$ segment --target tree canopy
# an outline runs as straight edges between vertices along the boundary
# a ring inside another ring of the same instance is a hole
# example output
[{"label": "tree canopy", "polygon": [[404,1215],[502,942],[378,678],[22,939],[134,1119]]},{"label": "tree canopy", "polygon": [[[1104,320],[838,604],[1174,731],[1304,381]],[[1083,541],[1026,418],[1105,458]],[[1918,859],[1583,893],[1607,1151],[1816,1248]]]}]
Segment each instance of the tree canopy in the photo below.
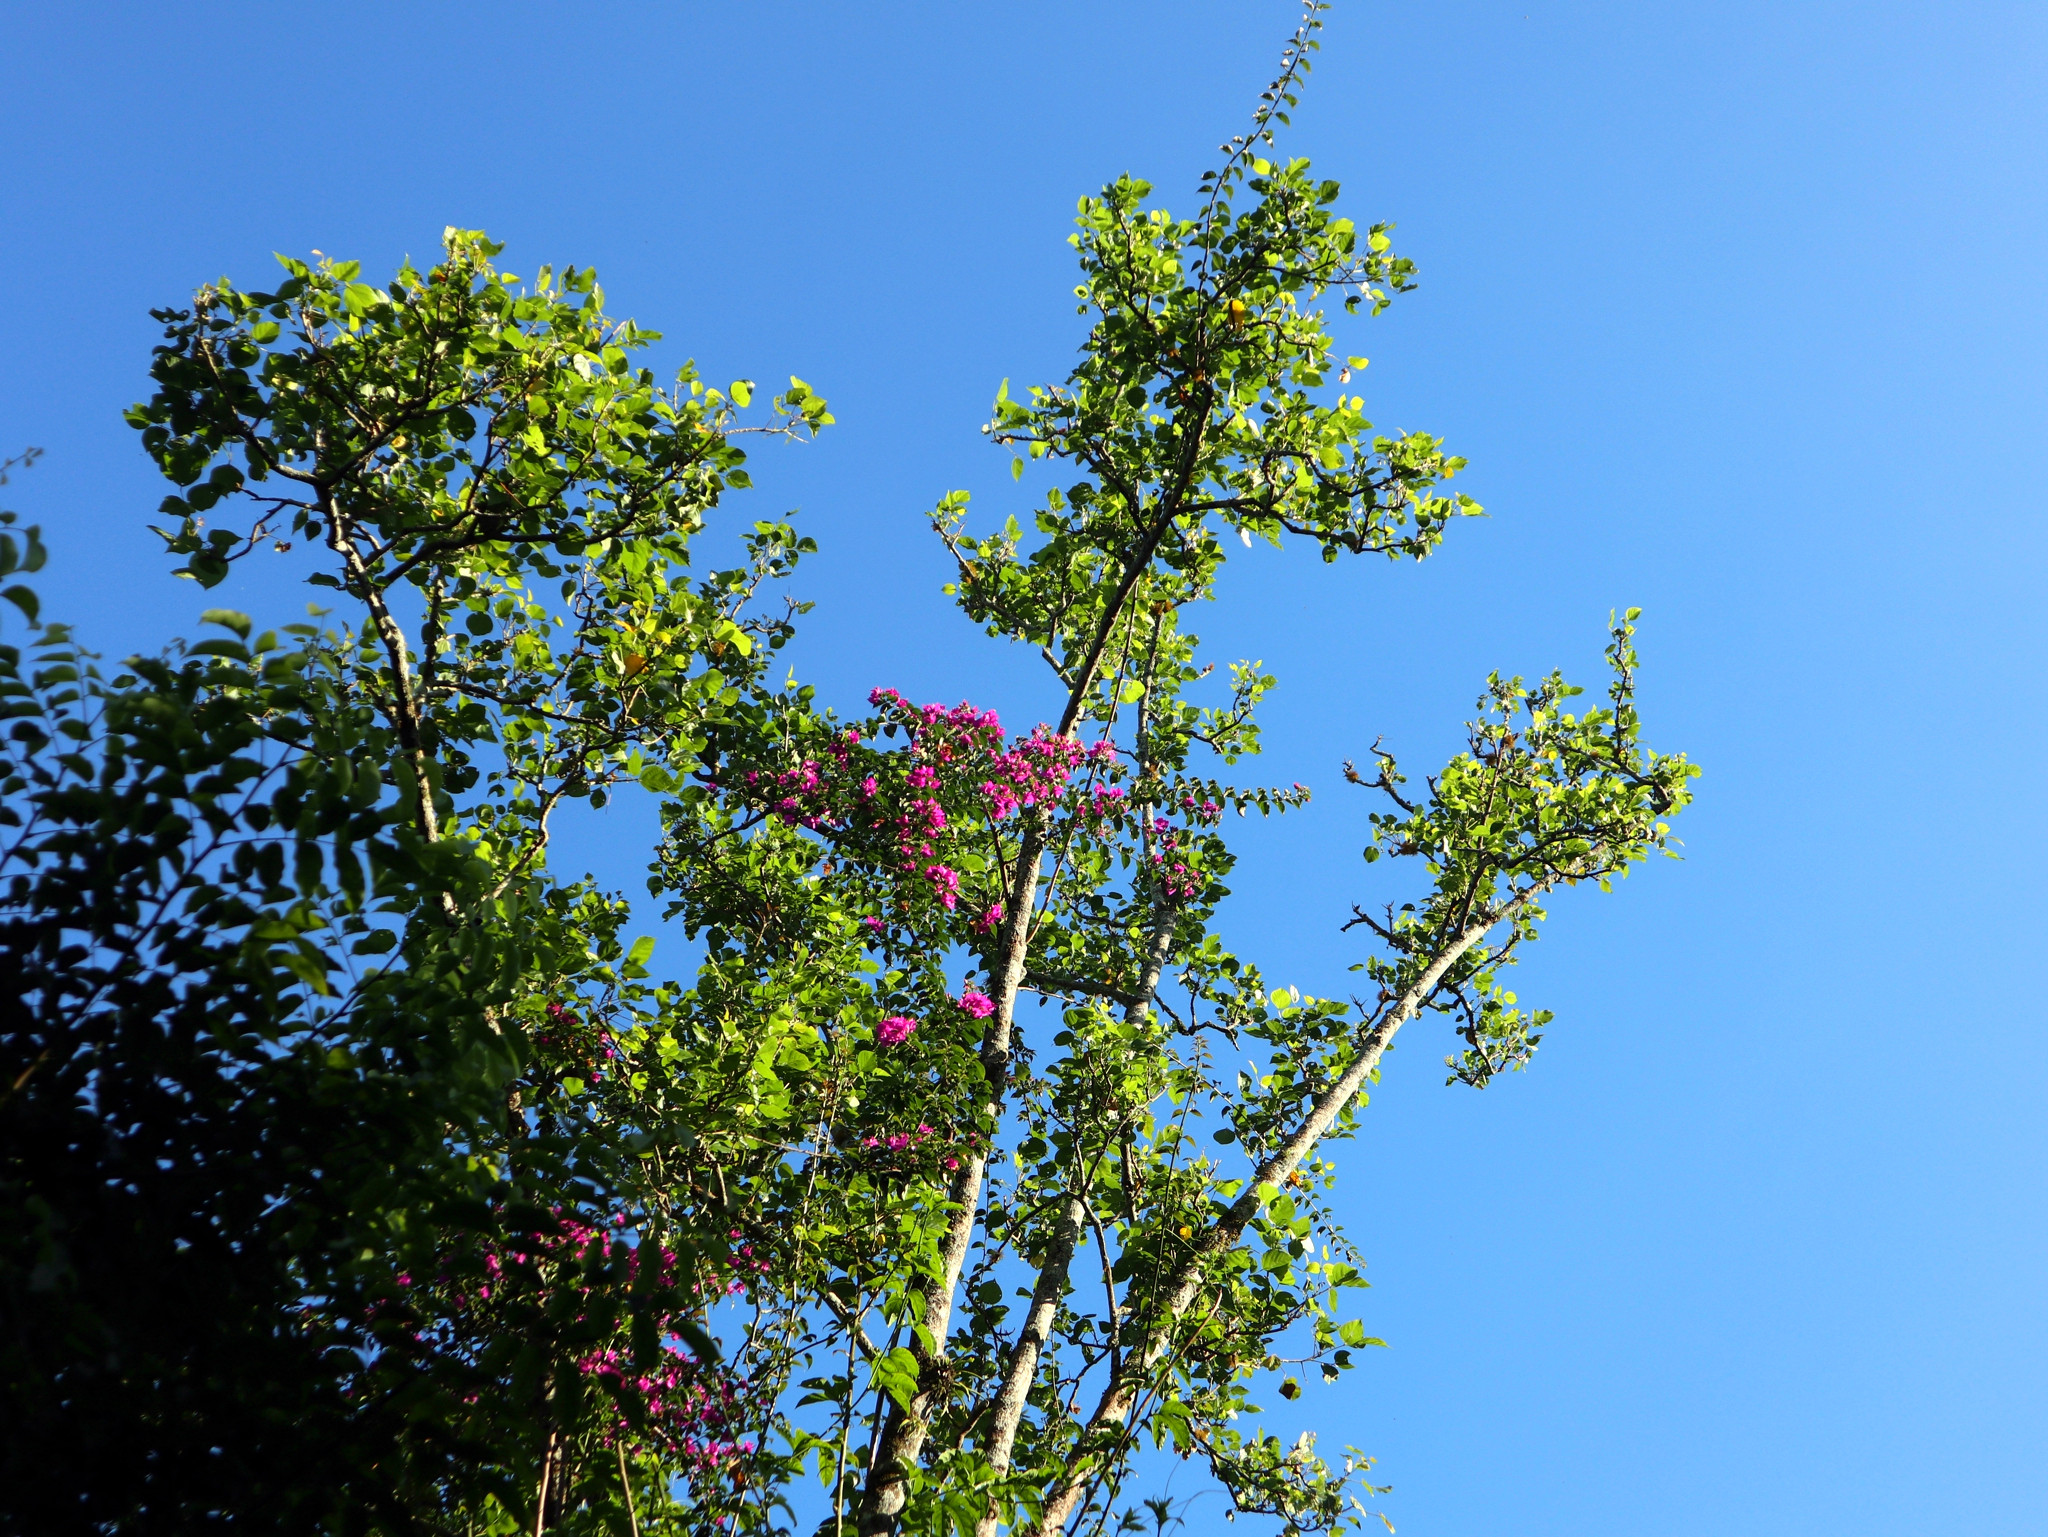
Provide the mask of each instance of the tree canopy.
[{"label": "tree canopy", "polygon": [[[813,388],[657,380],[636,356],[657,334],[611,316],[589,270],[509,274],[483,233],[450,229],[441,262],[370,285],[355,262],[290,260],[266,290],[215,282],[161,320],[151,396],[128,416],[173,486],[158,531],[184,577],[211,588],[239,561],[296,549],[320,602],[310,622],[276,627],[209,609],[212,637],[108,668],[16,582],[17,640],[1,647],[0,1184],[18,1217],[0,1243],[8,1524],[51,1531],[1056,1533],[1134,1527],[1146,1448],[1202,1461],[1235,1503],[1288,1533],[1341,1530],[1369,1516],[1368,1458],[1254,1430],[1255,1394],[1357,1365],[1359,1260],[1333,1216],[1337,1158],[1395,1033],[1428,1016],[1453,1032],[1450,1079],[1476,1088],[1529,1063],[1549,1014],[1524,1009],[1502,980],[1559,886],[1609,883],[1658,850],[1697,770],[1639,740],[1633,609],[1612,622],[1604,704],[1561,679],[1488,678],[1463,752],[1415,785],[1379,745],[1346,779],[1377,802],[1366,859],[1408,862],[1409,898],[1332,917],[1370,942],[1343,997],[1275,986],[1221,936],[1236,818],[1307,813],[1308,791],[1224,778],[1259,752],[1260,666],[1215,671],[1185,622],[1245,546],[1421,561],[1477,506],[1448,487],[1463,463],[1428,434],[1376,434],[1325,309],[1378,312],[1415,284],[1414,267],[1276,141],[1318,42],[1312,5],[1254,119],[1176,218],[1129,176],[1079,205],[1079,360],[1063,380],[997,398],[985,433],[1063,479],[1029,518],[981,528],[958,492],[931,513],[966,621],[1044,658],[1045,720],[1020,732],[973,705],[916,704],[884,685],[846,714],[770,667],[806,609],[784,586],[813,545],[787,519],[743,522],[739,564],[704,570],[691,545],[747,486],[747,438],[804,439],[834,424]],[[549,863],[550,819],[621,795],[651,798],[662,826],[641,907]],[[0,581],[37,570],[44,546],[7,516]],[[681,980],[655,976],[651,918],[688,947]]]}]

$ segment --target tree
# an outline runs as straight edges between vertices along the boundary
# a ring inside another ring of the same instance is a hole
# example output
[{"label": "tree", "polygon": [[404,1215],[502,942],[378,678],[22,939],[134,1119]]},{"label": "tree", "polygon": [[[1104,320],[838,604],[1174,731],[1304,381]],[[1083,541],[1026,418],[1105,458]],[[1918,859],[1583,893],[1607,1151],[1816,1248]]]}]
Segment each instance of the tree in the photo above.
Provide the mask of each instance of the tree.
[{"label": "tree", "polygon": [[[1379,800],[1368,858],[1411,862],[1413,897],[1344,924],[1376,940],[1355,999],[1275,989],[1215,931],[1232,864],[1224,813],[1300,813],[1309,794],[1218,778],[1258,750],[1257,705],[1276,680],[1241,662],[1220,690],[1185,624],[1237,542],[1419,561],[1476,505],[1444,487],[1463,465],[1430,435],[1375,436],[1320,305],[1380,311],[1415,280],[1384,225],[1358,231],[1305,161],[1268,159],[1318,42],[1312,3],[1253,122],[1178,220],[1126,176],[1080,206],[1080,359],[1066,380],[995,402],[991,439],[1061,473],[1031,522],[974,534],[959,492],[934,512],[968,621],[1041,654],[1051,675],[1046,723],[1017,734],[974,706],[915,705],[885,687],[851,720],[766,670],[802,606],[766,598],[809,546],[787,522],[754,523],[746,566],[689,581],[689,540],[736,487],[752,386],[655,388],[586,272],[501,274],[483,236],[451,231],[446,262],[373,289],[352,263],[293,263],[271,293],[214,285],[165,320],[154,398],[131,416],[176,485],[164,538],[202,586],[267,543],[322,550],[311,579],[347,608],[277,638],[217,611],[232,634],[105,679],[55,626],[1,657],[12,711],[5,1063],[0,1176],[33,1222],[0,1257],[10,1384],[47,1492],[76,1525],[141,1530],[223,1520],[378,1531],[1061,1532],[1114,1523],[1143,1445],[1202,1459],[1241,1509],[1305,1532],[1356,1523],[1366,1460],[1243,1430],[1258,1381],[1342,1373],[1369,1339],[1341,1302],[1362,1280],[1331,1211],[1332,1143],[1349,1133],[1394,1034],[1428,1014],[1462,1038],[1450,1076],[1476,1088],[1529,1061],[1544,1025],[1500,981],[1559,885],[1610,881],[1661,848],[1695,769],[1640,743],[1631,610],[1612,626],[1607,704],[1579,710],[1564,679],[1489,679],[1465,751],[1415,789],[1386,751],[1346,777]],[[549,816],[621,792],[660,800],[650,891],[696,957],[689,982],[655,982],[623,901],[548,870]],[[760,430],[804,438],[831,418],[796,380]],[[116,1434],[142,1435],[154,1459],[95,1484],[89,1459]],[[151,1311],[129,1280],[143,1266],[179,1280],[185,1307]]]},{"label": "tree", "polygon": [[[1372,437],[1360,397],[1323,392],[1346,382],[1317,301],[1381,309],[1413,281],[1385,226],[1357,232],[1304,162],[1264,158],[1316,45],[1313,6],[1249,135],[1232,142],[1191,220],[1148,207],[1149,187],[1125,177],[1082,205],[1077,246],[1089,333],[1067,381],[996,402],[991,437],[1073,475],[1023,528],[969,537],[963,495],[943,500],[933,523],[958,560],[957,601],[989,634],[1036,647],[1053,675],[1053,724],[1005,743],[991,717],[875,696],[876,715],[845,728],[800,696],[773,702],[744,762],[730,746],[707,798],[673,811],[665,867],[689,922],[709,933],[714,961],[771,992],[796,936],[860,925],[872,989],[808,1014],[835,1066],[771,1157],[723,1149],[782,1232],[780,1328],[832,1371],[806,1380],[817,1428],[788,1433],[822,1459],[835,1531],[1065,1529],[1088,1511],[1105,1522],[1141,1441],[1204,1458],[1242,1509],[1273,1513],[1291,1530],[1341,1526],[1356,1515],[1340,1468],[1234,1425],[1284,1338],[1334,1376],[1365,1337],[1336,1307],[1359,1276],[1330,1216],[1324,1140],[1345,1134],[1392,1036],[1418,1014],[1448,1014],[1465,1041],[1452,1077],[1477,1086],[1529,1059],[1547,1015],[1523,1012],[1498,980],[1558,885],[1608,881],[1664,842],[1693,769],[1638,742],[1631,613],[1613,629],[1609,706],[1573,714],[1564,680],[1490,679],[1467,750],[1411,798],[1390,755],[1357,781],[1386,798],[1370,857],[1410,858],[1427,873],[1417,900],[1351,920],[1381,941],[1361,1003],[1274,992],[1211,931],[1232,859],[1217,827],[1225,809],[1293,810],[1303,792],[1233,789],[1202,771],[1256,750],[1253,708],[1274,680],[1241,663],[1224,702],[1198,707],[1187,694],[1206,674],[1180,616],[1210,594],[1230,541],[1305,539],[1323,555],[1423,559],[1472,503],[1438,489],[1462,465],[1429,436]],[[1026,1050],[1017,1006],[1028,993],[1060,1003],[1059,1029]],[[1240,1161],[1200,1149],[1193,1122],[1206,1115]],[[973,985],[955,1001],[942,962],[958,956]],[[720,850],[749,817],[754,838],[746,856]]]},{"label": "tree", "polygon": [[[643,1426],[650,1395],[634,1377],[558,1371],[670,1316],[692,1255],[651,1266],[580,1219],[609,1208],[623,1152],[602,1130],[604,1018],[642,1006],[648,940],[626,949],[617,900],[545,876],[544,852],[554,807],[659,777],[759,672],[790,626],[753,599],[807,548],[784,523],[755,526],[746,566],[687,581],[688,541],[727,488],[746,484],[735,413],[749,398],[685,377],[667,393],[628,360],[649,335],[607,318],[590,275],[571,271],[515,296],[481,236],[451,230],[444,264],[371,289],[351,265],[290,262],[273,292],[214,285],[164,320],[154,398],[130,416],[174,482],[167,542],[202,587],[265,542],[305,541],[328,557],[308,578],[348,609],[256,637],[244,615],[208,611],[230,633],[108,676],[18,588],[31,644],[0,653],[7,710],[5,967],[0,1175],[28,1224],[10,1234],[4,1273],[10,1464],[3,1501],[24,1524],[178,1530],[207,1521],[416,1529],[516,1483],[604,1398]],[[768,430],[803,436],[830,421],[819,399],[793,383]],[[238,501],[253,510],[240,529],[203,527],[207,513]],[[626,1353],[674,1378],[646,1338]],[[35,535],[0,564],[40,564]]]}]

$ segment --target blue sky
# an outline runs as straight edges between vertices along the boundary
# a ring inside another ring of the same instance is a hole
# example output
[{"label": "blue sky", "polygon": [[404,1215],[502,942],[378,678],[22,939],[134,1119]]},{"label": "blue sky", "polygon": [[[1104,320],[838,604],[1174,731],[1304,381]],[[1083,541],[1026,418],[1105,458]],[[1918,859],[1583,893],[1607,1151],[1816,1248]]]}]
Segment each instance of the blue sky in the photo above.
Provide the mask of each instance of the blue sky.
[{"label": "blue sky", "polygon": [[[1367,808],[1336,772],[1381,734],[1415,766],[1445,757],[1488,670],[1594,672],[1608,609],[1640,603],[1649,737],[1705,764],[1682,865],[1660,864],[1609,897],[1562,901],[1517,985],[1559,1017],[1532,1071],[1479,1095],[1441,1087],[1442,1040],[1404,1041],[1344,1162],[1352,1233],[1372,1262],[1366,1321],[1392,1348],[1288,1411],[1376,1454],[1403,1534],[2048,1533],[2047,1022],[2031,981],[2041,944],[2044,406],[2048,8],[2015,4],[1341,4],[1286,148],[1342,180],[1353,217],[1394,219],[1424,286],[1386,317],[1345,332],[1376,421],[1445,435],[1488,511],[1423,568],[1322,567],[1301,551],[1239,560],[1204,631],[1220,657],[1257,656],[1280,676],[1259,777],[1320,792],[1305,817],[1246,829],[1229,936],[1279,980],[1335,991],[1358,952],[1336,930],[1350,903],[1387,895],[1358,860]],[[801,674],[844,703],[885,682],[918,699],[974,697],[1021,725],[1053,707],[1026,659],[981,640],[947,608],[924,512],[955,486],[995,517],[1026,502],[976,431],[997,383],[1058,377],[1078,337],[1064,237],[1075,197],[1128,168],[1182,208],[1214,145],[1241,125],[1293,20],[1286,4],[1113,5],[14,6],[0,16],[0,448],[48,451],[4,496],[52,536],[45,607],[115,655],[191,628],[201,597],[170,578],[144,527],[162,491],[118,413],[143,392],[153,307],[222,272],[260,284],[274,249],[356,257],[374,277],[457,222],[507,240],[510,268],[594,262],[612,299],[718,378],[803,376],[829,396],[841,424],[816,446],[761,454],[751,515],[796,506],[825,549],[797,586],[820,604],[793,656]],[[627,809],[578,830],[576,854],[629,885],[647,827]],[[249,571],[224,596],[274,621],[301,600],[275,574]]]}]

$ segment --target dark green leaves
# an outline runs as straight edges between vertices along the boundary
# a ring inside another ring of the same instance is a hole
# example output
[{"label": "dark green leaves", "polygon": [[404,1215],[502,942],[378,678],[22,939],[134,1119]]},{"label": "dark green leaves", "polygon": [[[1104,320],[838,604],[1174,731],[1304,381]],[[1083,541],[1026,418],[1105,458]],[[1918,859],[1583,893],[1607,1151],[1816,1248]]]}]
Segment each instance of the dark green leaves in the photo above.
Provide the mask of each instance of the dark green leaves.
[{"label": "dark green leaves", "polygon": [[224,609],[207,609],[199,616],[201,624],[216,624],[229,629],[239,637],[246,640],[251,630],[251,622],[248,616],[237,611]]},{"label": "dark green leaves", "polygon": [[[1414,796],[1385,755],[1370,860],[1422,876],[1385,909],[1357,999],[1274,985],[1214,932],[1246,816],[1307,809],[1308,787],[1234,786],[1217,776],[1259,750],[1258,709],[1278,680],[1254,659],[1213,670],[1183,622],[1229,557],[1307,539],[1320,555],[1424,559],[1475,505],[1447,485],[1464,466],[1434,435],[1376,432],[1325,311],[1385,306],[1416,280],[1389,233],[1338,216],[1339,187],[1274,149],[1318,41],[1313,3],[1254,119],[1179,218],[1125,177],[1079,209],[1081,353],[1061,382],[997,400],[987,429],[1013,467],[1060,466],[1039,507],[974,535],[958,492],[936,512],[973,623],[1036,648],[1055,677],[1037,732],[876,691],[874,717],[851,724],[770,670],[806,605],[768,600],[813,545],[784,520],[742,521],[732,564],[707,570],[697,539],[751,483],[741,432],[808,438],[833,418],[810,385],[658,383],[641,361],[655,334],[611,315],[588,269],[507,274],[484,235],[450,229],[440,263],[367,284],[356,263],[289,259],[271,293],[217,283],[171,311],[133,425],[172,484],[160,533],[184,575],[210,588],[255,552],[294,550],[332,607],[279,638],[231,609],[200,615],[220,632],[107,683],[19,584],[3,587],[32,638],[1,653],[0,946],[0,1189],[20,1219],[0,1246],[7,1404],[37,1474],[0,1483],[0,1504],[68,1489],[110,1530],[136,1511],[366,1531],[789,1531],[812,1471],[849,1531],[1059,1531],[1150,1442],[1203,1460],[1237,1505],[1299,1533],[1354,1524],[1365,1463],[1247,1429],[1262,1375],[1293,1400],[1379,1342],[1338,1305],[1366,1282],[1333,1217],[1324,1142],[1350,1133],[1391,1033],[1420,1013],[1448,1017],[1464,1045],[1451,1074],[1477,1087],[1528,1063],[1549,1020],[1498,983],[1556,885],[1606,882],[1666,843],[1693,770],[1639,742],[1630,614],[1614,628],[1609,707],[1579,712],[1564,681],[1491,680],[1466,750]],[[626,903],[549,867],[561,816],[652,794],[664,830],[648,883],[686,939],[680,958],[633,928]],[[38,540],[0,514],[0,580],[41,564]]]},{"label": "dark green leaves", "polygon": [[[16,514],[0,510],[0,580],[18,574],[33,574],[42,568],[46,558],[46,551],[40,540],[40,527],[16,528]],[[0,598],[10,603],[33,625],[39,616],[39,600],[33,589],[25,584],[16,583],[0,589]],[[12,471],[32,465],[40,455],[41,450],[32,448],[0,463],[0,485],[6,484]]]}]

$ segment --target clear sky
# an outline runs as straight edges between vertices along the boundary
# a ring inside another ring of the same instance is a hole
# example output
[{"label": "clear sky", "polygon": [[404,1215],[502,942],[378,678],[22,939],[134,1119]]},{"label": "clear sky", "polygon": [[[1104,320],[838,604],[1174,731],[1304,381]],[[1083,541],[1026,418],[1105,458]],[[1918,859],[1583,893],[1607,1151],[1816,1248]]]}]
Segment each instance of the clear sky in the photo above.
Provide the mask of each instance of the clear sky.
[{"label": "clear sky", "polygon": [[[1358,860],[1367,807],[1336,770],[1382,734],[1413,766],[1443,758],[1488,670],[1594,672],[1609,608],[1640,603],[1648,736],[1705,764],[1682,865],[1660,864],[1609,897],[1562,901],[1517,986],[1559,1016],[1533,1069],[1480,1095],[1441,1086],[1443,1039],[1404,1040],[1344,1161],[1350,1229],[1371,1260],[1365,1322],[1392,1347],[1279,1416],[1374,1452],[1404,1535],[2048,1533],[2048,1035],[2036,987],[2043,933],[2044,390],[2048,8],[2037,4],[1342,2],[1287,149],[1343,181],[1354,218],[1393,218],[1424,285],[1389,316],[1346,331],[1376,421],[1445,435],[1487,510],[1423,568],[1318,564],[1302,550],[1236,561],[1206,635],[1278,672],[1266,758],[1244,777],[1313,785],[1317,805],[1283,824],[1249,825],[1227,934],[1280,981],[1336,992],[1357,950],[1336,932],[1349,903],[1390,894]],[[949,611],[924,512],[954,486],[992,517],[1026,502],[976,431],[997,383],[1058,377],[1078,337],[1065,235],[1075,197],[1128,168],[1183,210],[1214,145],[1241,126],[1293,20],[1286,3],[539,5],[70,4],[0,9],[0,454],[33,443],[48,457],[0,496],[51,532],[45,608],[115,655],[191,629],[202,597],[168,577],[145,526],[162,491],[118,412],[145,391],[150,309],[221,273],[265,284],[272,250],[357,257],[374,278],[457,222],[506,240],[509,268],[595,263],[611,299],[717,378],[803,376],[829,397],[841,424],[816,446],[762,453],[749,517],[795,505],[825,549],[796,585],[819,602],[794,661],[835,702],[888,683],[919,699],[975,698],[1021,726],[1052,708],[1044,682]],[[645,820],[625,809],[579,831],[571,853],[626,886],[643,858]],[[274,573],[248,572],[218,596],[275,623],[301,601]]]}]

